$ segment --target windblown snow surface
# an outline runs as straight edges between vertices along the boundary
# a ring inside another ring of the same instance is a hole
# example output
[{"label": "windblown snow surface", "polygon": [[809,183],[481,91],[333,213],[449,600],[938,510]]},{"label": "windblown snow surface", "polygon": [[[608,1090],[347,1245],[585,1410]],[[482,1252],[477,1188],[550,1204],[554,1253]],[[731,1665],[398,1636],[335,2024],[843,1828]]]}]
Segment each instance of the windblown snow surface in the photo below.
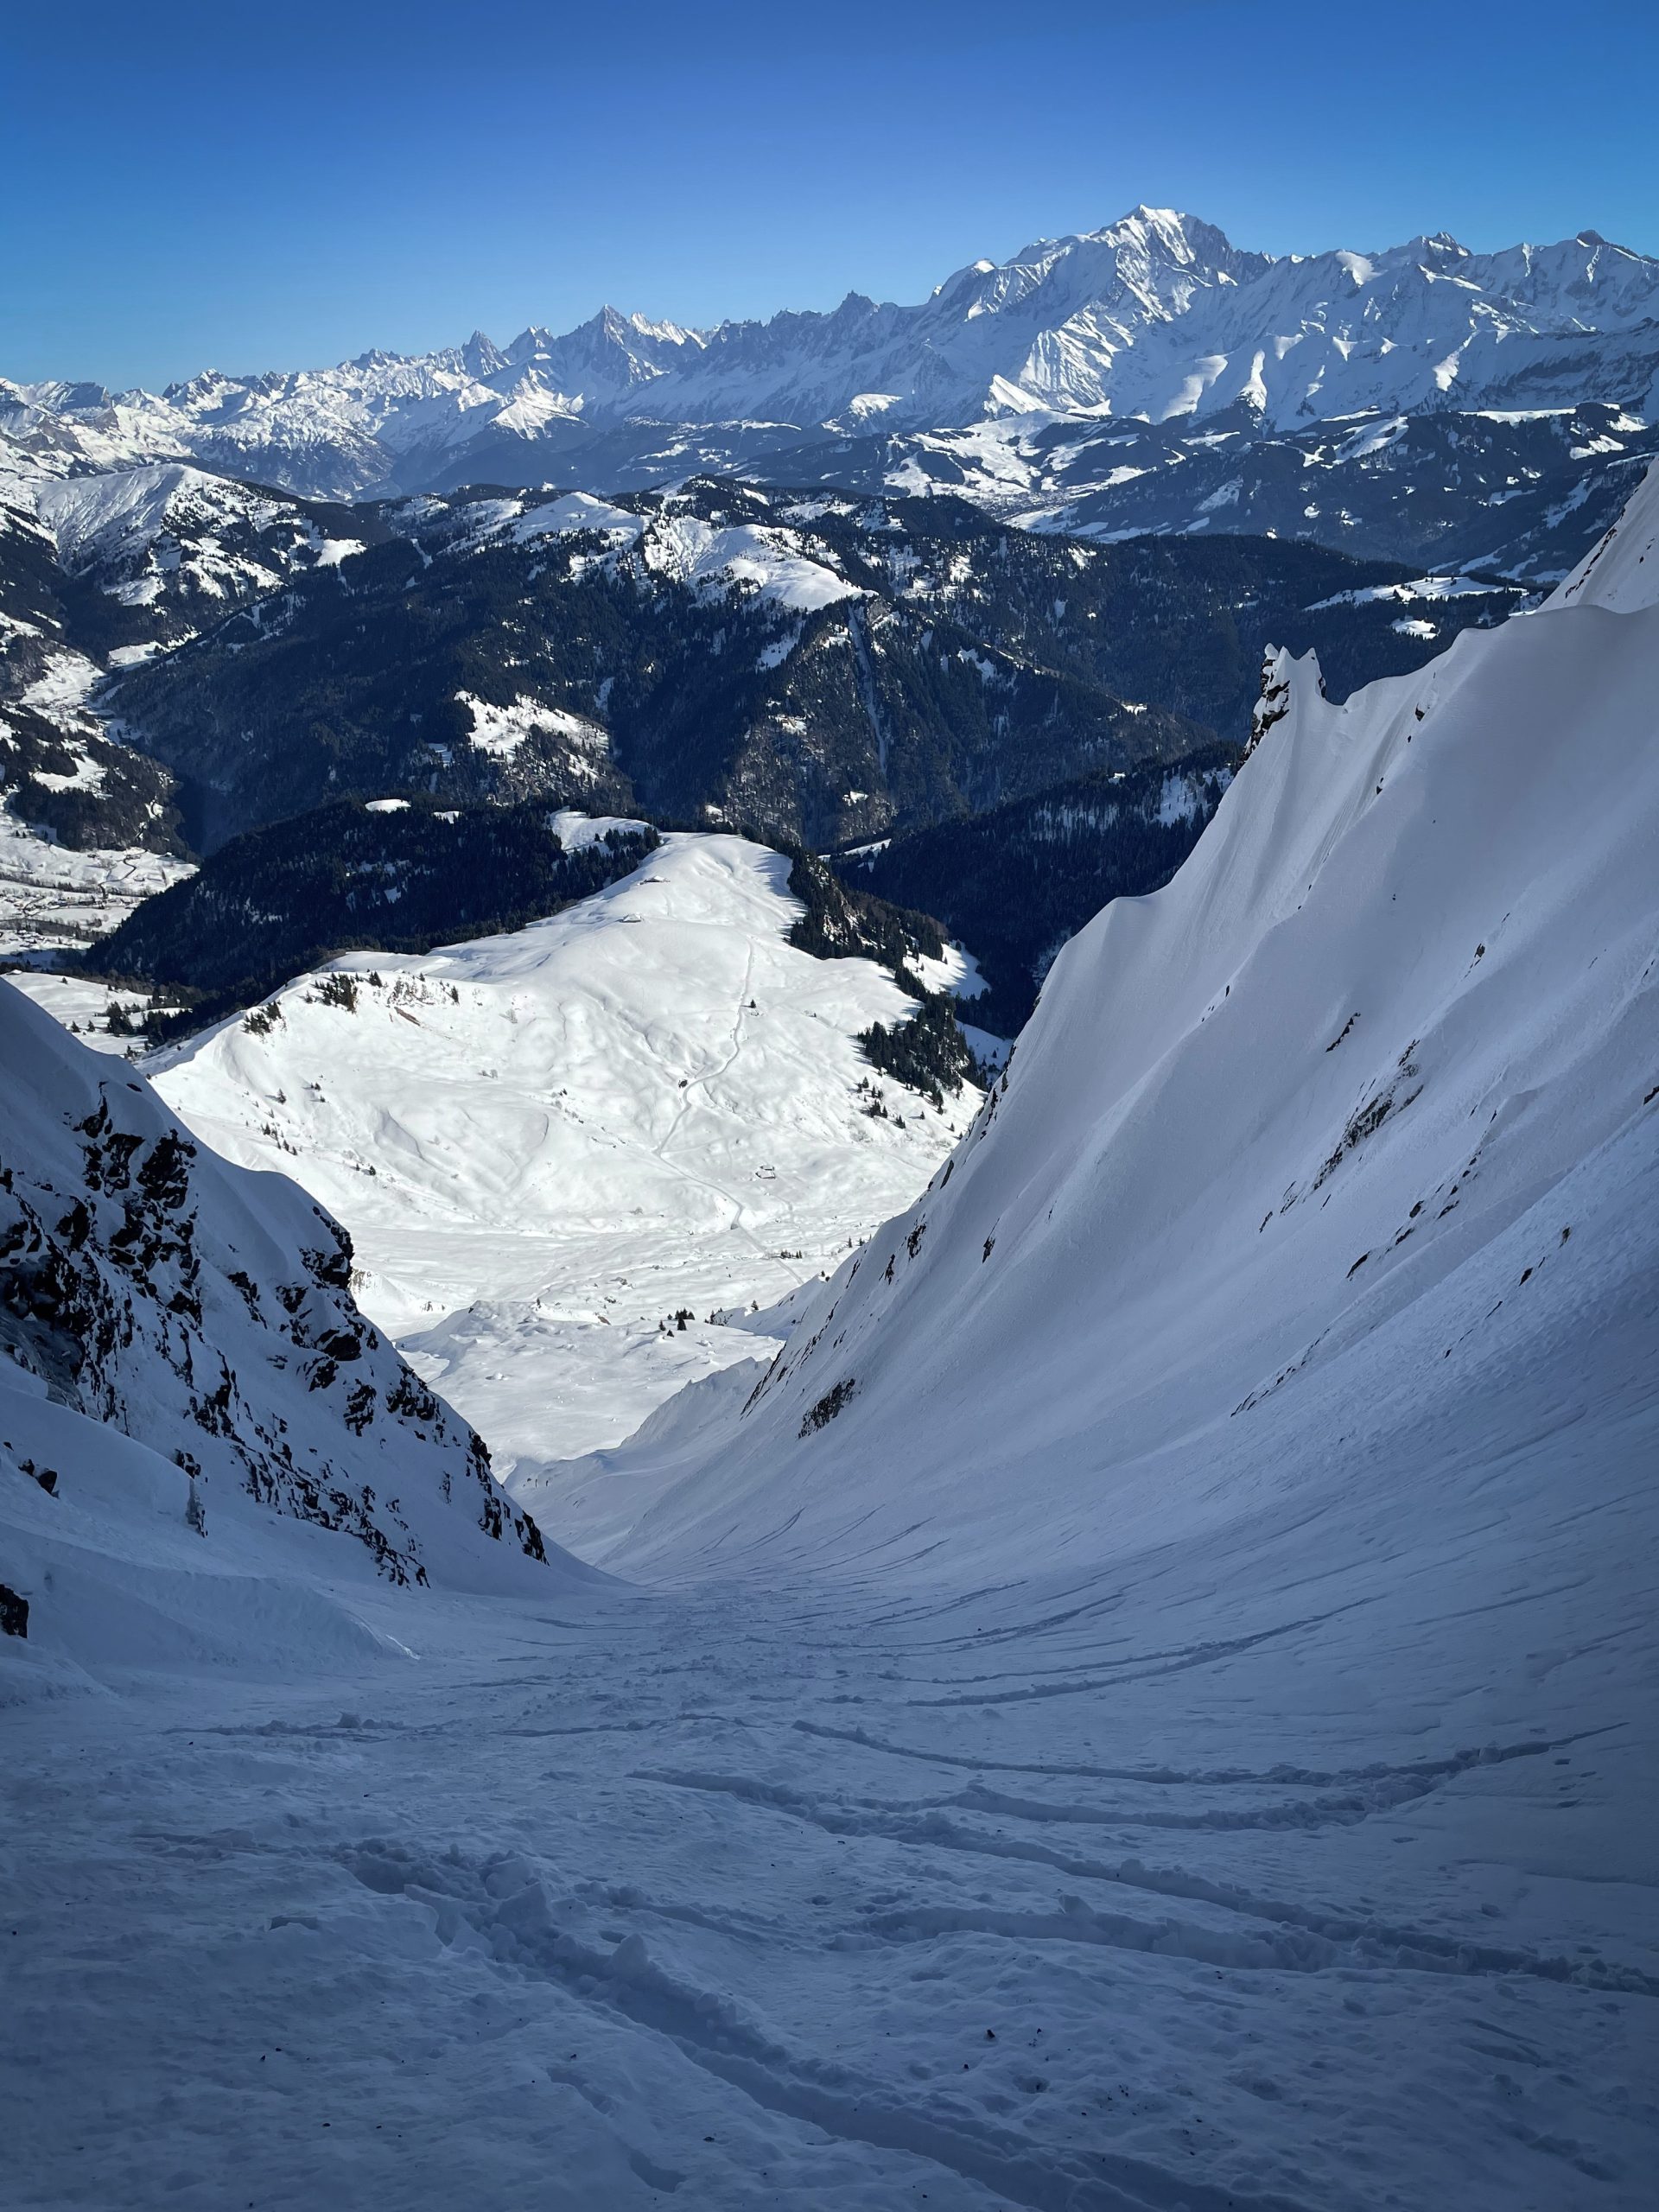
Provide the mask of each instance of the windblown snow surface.
[{"label": "windblown snow surface", "polygon": [[7,1714],[8,2184],[26,2204],[977,2207],[1071,2212],[1641,2207],[1659,2160],[1653,1699],[1659,1288],[1657,489],[1650,484],[1611,546],[1548,607],[1333,708],[1308,663],[1277,668],[1260,741],[1183,872],[1160,894],[1110,906],[1060,957],[1008,1075],[933,1188],[825,1285],[759,1395],[708,1382],[660,1409],[630,1456],[638,1517],[607,1557],[622,1581],[541,1602],[370,1591],[362,1614],[408,1655],[141,1675],[83,1660],[95,1688]]}]

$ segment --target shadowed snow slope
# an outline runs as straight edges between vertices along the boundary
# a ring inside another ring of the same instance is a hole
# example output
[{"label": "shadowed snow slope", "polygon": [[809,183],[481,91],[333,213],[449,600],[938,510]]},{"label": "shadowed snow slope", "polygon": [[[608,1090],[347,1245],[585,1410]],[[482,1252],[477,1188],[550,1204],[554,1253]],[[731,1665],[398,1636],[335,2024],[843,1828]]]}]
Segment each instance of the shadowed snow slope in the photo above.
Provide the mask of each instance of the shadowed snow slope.
[{"label": "shadowed snow slope", "polygon": [[[1328,704],[1311,659],[1275,671],[1268,727],[1189,862],[1164,892],[1112,905],[1062,953],[1013,1065],[944,1177],[838,1274],[743,1414],[653,1447],[662,1498],[613,1556],[642,1568],[853,1559],[959,1576],[1119,1560],[1291,1513],[1319,1523],[1335,1590],[1373,1513],[1428,1560],[1454,1507],[1496,1480],[1494,1459],[1559,1422],[1579,1440],[1495,1495],[1503,1559],[1541,1573],[1567,1516],[1613,1587],[1627,1570],[1616,1504],[1636,1475],[1635,1444],[1611,1441],[1621,1421],[1652,1418],[1651,1369],[1637,1354],[1651,1306],[1658,1110],[1659,568],[1641,563],[1659,490],[1650,480],[1611,544],[1548,611],[1459,641],[1429,669]],[[1578,1459],[1602,1422],[1610,1438],[1587,1492]]]},{"label": "shadowed snow slope", "polygon": [[[360,953],[334,964],[356,976],[354,1003],[302,977],[253,1020],[225,1023],[165,1058],[157,1084],[194,1128],[232,1158],[293,1173],[348,1226],[358,1249],[365,1306],[420,1362],[486,1433],[504,1470],[617,1442],[654,1402],[691,1376],[753,1353],[755,1340],[708,1320],[711,1311],[773,1301],[846,1255],[849,1241],[914,1196],[967,1123],[979,1095],[966,1090],[939,1109],[874,1076],[855,1039],[871,1023],[897,1024],[914,1006],[889,976],[865,959],[816,960],[785,942],[800,906],[786,894],[789,861],[737,837],[675,835],[632,874],[545,923],[414,957]],[[887,1090],[892,1113],[872,1117],[873,1089]]]},{"label": "shadowed snow slope", "polygon": [[[550,1574],[538,1533],[502,1498],[477,1437],[428,1390],[350,1300],[350,1247],[336,1226],[289,1181],[241,1172],[195,1146],[140,1077],[79,1044],[10,985],[0,984],[0,1063],[6,1070],[7,1124],[0,1142],[0,1446],[9,1464],[0,1483],[4,1582],[30,1605],[29,1643],[72,1656],[121,1652],[135,1662],[238,1649],[238,1618],[260,1610],[243,1577],[292,1584],[372,1580],[506,1591],[561,1587],[582,1571]],[[329,1605],[313,1589],[293,1592],[296,1644],[309,1645]]]}]

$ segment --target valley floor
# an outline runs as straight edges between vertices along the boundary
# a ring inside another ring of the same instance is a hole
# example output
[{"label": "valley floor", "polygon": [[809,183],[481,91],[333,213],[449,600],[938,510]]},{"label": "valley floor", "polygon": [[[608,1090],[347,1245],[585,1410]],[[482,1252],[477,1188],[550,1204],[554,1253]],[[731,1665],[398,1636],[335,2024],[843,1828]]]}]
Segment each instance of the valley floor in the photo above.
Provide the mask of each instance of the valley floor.
[{"label": "valley floor", "polygon": [[[293,1174],[349,1229],[357,1248],[359,1301],[437,1389],[486,1435],[502,1478],[522,1483],[549,1464],[619,1443],[682,1384],[774,1347],[730,1325],[829,1274],[877,1224],[910,1203],[944,1161],[981,1100],[968,1085],[934,1104],[874,1071],[856,1039],[872,1023],[905,1020],[915,1006],[890,976],[866,959],[817,959],[790,944],[789,861],[736,836],[671,834],[640,868],[547,921],[418,956],[353,955],[357,998],[351,1010],[321,1000],[308,976],[274,996],[283,1018],[263,1033],[228,1020],[150,1061],[159,1090],[199,1136],[238,1163]],[[931,982],[973,980],[957,954]],[[570,1526],[560,1537],[584,1550],[588,1530]]]},{"label": "valley floor", "polygon": [[[1379,1625],[1361,1581],[1334,1597],[1290,1572],[1241,1588],[1217,1553],[1192,1573],[907,1599],[874,1583],[645,1592],[617,1585],[537,1604],[353,1593],[354,1608],[417,1650],[348,1683],[137,1677],[8,1710],[0,1868],[7,2001],[0,2014],[6,2202],[26,2208],[631,2207],[977,2208],[1313,2211],[1457,2202],[1469,2212],[1636,2207],[1659,2160],[1659,1914],[1627,1812],[1641,1749],[1623,1723],[1587,1734],[1554,1723],[1574,1681],[1629,1661],[1640,1622],[1620,1615],[1478,1695],[1368,1700]],[[1459,1570],[1420,1593],[1426,1636]]]}]

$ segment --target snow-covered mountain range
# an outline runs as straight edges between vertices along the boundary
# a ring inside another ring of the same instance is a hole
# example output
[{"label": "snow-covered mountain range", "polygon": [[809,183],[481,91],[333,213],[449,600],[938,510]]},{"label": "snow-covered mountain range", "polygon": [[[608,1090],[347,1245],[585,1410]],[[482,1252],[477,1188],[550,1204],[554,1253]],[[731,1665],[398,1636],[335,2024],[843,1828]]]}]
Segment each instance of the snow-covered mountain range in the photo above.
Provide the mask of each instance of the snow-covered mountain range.
[{"label": "snow-covered mountain range", "polygon": [[1371,410],[1566,405],[1592,398],[1648,399],[1659,371],[1659,263],[1586,232],[1554,245],[1475,255],[1445,233],[1375,252],[1274,256],[1240,251],[1210,224],[1145,207],[1098,232],[1034,243],[1001,265],[982,260],[952,275],[918,307],[883,305],[853,293],[836,309],[691,330],[607,308],[563,336],[532,326],[502,349],[483,336],[423,357],[371,353],[334,369],[235,377],[210,372],[155,395],[59,384],[13,387],[11,437],[106,466],[118,457],[194,455],[232,474],[266,475],[253,456],[362,456],[354,489],[384,483],[410,455],[451,451],[490,427],[530,437],[553,423],[868,424],[931,429],[1000,413],[1104,411],[1155,421],[1220,413],[1242,402],[1274,429]]},{"label": "snow-covered mountain range", "polygon": [[[579,329],[245,378],[207,372],[158,395],[67,382],[0,385],[0,756],[9,812],[91,861],[67,862],[7,832],[0,908],[25,950],[130,910],[126,886],[154,883],[230,831],[337,794],[427,790],[714,818],[830,847],[982,808],[1069,777],[1238,734],[1259,638],[1317,646],[1336,685],[1397,668],[1506,603],[1449,597],[1442,579],[1497,572],[1535,588],[1559,580],[1608,524],[1658,447],[1659,264],[1596,236],[1478,256],[1440,236],[1370,255],[1245,253],[1198,219],[1141,207],[1116,224],[960,271],[914,308],[849,298],[837,310],[696,330],[606,309]],[[1299,539],[1396,569],[1297,592],[1292,575],[1232,579],[1238,622],[1164,658],[1109,651],[1218,600],[1214,579],[1182,571],[1096,607],[1065,570],[1083,550],[1152,534],[1229,542]],[[547,605],[549,570],[562,586],[631,581],[638,593],[617,636],[620,594]],[[1379,626],[1364,593],[1421,579],[1431,587]],[[1332,652],[1338,622],[1374,631],[1364,652]],[[1043,567],[1033,534],[1071,541]],[[722,664],[729,608],[747,634]],[[975,544],[963,508],[993,519]],[[454,498],[480,482],[522,489]]]},{"label": "snow-covered mountain range", "polygon": [[[1143,207],[1100,231],[1033,244],[1005,263],[975,262],[912,307],[850,296],[836,309],[690,329],[607,308],[569,334],[530,327],[504,347],[483,336],[416,358],[374,351],[332,368],[239,375],[207,372],[157,394],[69,383],[0,385],[0,476],[60,475],[179,461],[325,499],[493,481],[581,483],[600,491],[721,468],[792,483],[868,475],[874,457],[893,488],[922,488],[941,476],[965,493],[1046,515],[1109,493],[1144,461],[1098,442],[1103,422],[1141,421],[1181,438],[1281,447],[1319,425],[1363,418],[1393,441],[1400,417],[1465,417],[1471,440],[1498,449],[1484,487],[1460,489],[1442,451],[1417,455],[1417,474],[1458,505],[1459,525],[1484,525],[1488,553],[1506,545],[1503,493],[1525,497],[1540,416],[1603,406],[1578,477],[1599,478],[1659,409],[1659,262],[1586,232],[1558,243],[1475,255],[1443,233],[1377,251],[1274,256],[1238,250],[1212,225]],[[1232,468],[1191,499],[1189,482],[1141,486],[1135,528],[1247,527]],[[1373,553],[1363,504],[1338,498],[1312,516],[1291,510],[1271,524]],[[1555,503],[1571,496],[1579,435],[1559,455]],[[1047,468],[1031,467],[1032,433],[1065,450]]]},{"label": "snow-covered mountain range", "polygon": [[[348,1255],[308,1197],[209,1157],[141,1080],[0,989],[0,1062],[14,1077],[0,1190],[5,1328],[27,1364],[0,1363],[0,1643],[9,2179],[40,2203],[386,2202],[801,2208],[1375,2212],[1456,2200],[1471,2212],[1643,2212],[1659,2146],[1659,1921],[1653,1840],[1659,1240],[1659,474],[1549,603],[1337,700],[1308,654],[1271,658],[1248,755],[1173,883],[1111,906],[1062,952],[1014,1060],[924,1194],[775,1323],[779,1355],[697,1377],[621,1449],[516,1471],[550,1535],[578,1527],[633,1587],[535,1551],[455,1421],[351,1306]],[[487,1224],[477,1252],[551,1196],[541,1142],[562,1088],[601,1109],[607,1057],[626,1066],[635,1173],[699,1177],[716,1224],[781,1090],[844,1112],[846,1001],[818,1039],[767,1010],[807,988],[774,964],[737,969],[734,914],[777,923],[766,855],[734,855],[712,954],[648,1007],[617,946],[584,1039],[556,1033],[580,911],[537,931],[360,981],[285,995],[296,1058],[261,1057],[279,1025],[225,1031],[198,1056],[207,1103],[252,1144],[251,1098],[365,1190],[348,1154],[379,1147],[452,1271],[467,1257],[448,1198]],[[677,921],[724,840],[686,840],[681,885],[612,887],[616,939]],[[423,1354],[503,1388],[488,1324]],[[586,1204],[604,1183],[594,1116],[558,1163]]]}]

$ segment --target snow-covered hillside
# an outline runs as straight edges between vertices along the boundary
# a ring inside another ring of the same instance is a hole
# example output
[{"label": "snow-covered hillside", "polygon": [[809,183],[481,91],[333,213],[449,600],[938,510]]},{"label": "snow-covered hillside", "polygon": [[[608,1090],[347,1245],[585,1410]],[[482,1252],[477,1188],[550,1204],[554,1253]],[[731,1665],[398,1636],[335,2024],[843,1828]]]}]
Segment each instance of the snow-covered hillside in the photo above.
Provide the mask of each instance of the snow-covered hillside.
[{"label": "snow-covered hillside", "polygon": [[1022,1041],[973,1139],[912,1213],[887,1228],[827,1293],[752,1407],[633,1535],[638,1561],[719,1558],[725,1531],[788,1524],[791,1552],[893,1543],[1033,1570],[1061,1544],[1078,1560],[1198,1533],[1268,1502],[1324,1497],[1334,1468],[1376,1457],[1368,1485],[1406,1476],[1389,1439],[1433,1414],[1441,1451],[1474,1453],[1501,1377],[1576,1339],[1586,1315],[1633,1294],[1658,1222],[1635,1202],[1659,1129],[1659,943],[1652,890],[1659,856],[1659,571],[1647,568],[1659,478],[1651,479],[1609,545],[1545,612],[1474,634],[1416,675],[1372,685],[1339,707],[1326,702],[1312,658],[1272,670],[1261,740],[1190,861],[1166,890],[1113,905],[1062,953]]},{"label": "snow-covered hillside", "polygon": [[[29,448],[0,462],[0,950],[48,951],[54,942],[71,947],[120,924],[137,900],[183,873],[184,852],[175,778],[130,741],[132,734],[107,712],[106,679],[142,665],[252,601],[274,600],[294,577],[336,568],[385,532],[375,518],[278,495],[177,462],[90,467],[84,454],[67,474],[62,454]],[[107,464],[126,461],[99,447],[95,457]]]},{"label": "snow-covered hillside", "polygon": [[[53,537],[60,563],[69,575],[86,576],[126,608],[153,610],[147,646],[219,618],[240,602],[278,590],[288,575],[312,567],[331,567],[364,550],[363,518],[336,510],[302,504],[194,467],[175,463],[42,481],[34,491],[34,511]],[[128,658],[142,657],[143,648],[127,647]]]},{"label": "snow-covered hillside", "polygon": [[773,1301],[844,1257],[850,1240],[912,1197],[949,1149],[979,1101],[967,1090],[939,1109],[872,1071],[854,1040],[873,1023],[895,1024],[912,1003],[868,960],[816,960],[785,941],[799,906],[787,894],[788,860],[734,837],[677,835],[634,874],[547,923],[418,957],[357,954],[334,964],[355,976],[355,1004],[302,976],[252,1017],[230,1021],[162,1058],[157,1086],[195,1131],[232,1159],[295,1174],[353,1231],[364,1305],[487,1435],[503,1471],[615,1442],[680,1381],[753,1353],[753,1339],[709,1317]]},{"label": "snow-covered hillside", "polygon": [[[603,1487],[641,1517],[607,1563],[682,1588],[686,1622],[594,1725],[635,1731],[614,1954],[509,1952],[538,1993],[542,1956],[583,1962],[626,2044],[594,2056],[556,1992],[537,2031],[564,2026],[589,2091],[672,2049],[718,2083],[702,2139],[815,2203],[907,2188],[963,2204],[1365,2207],[1459,2201],[1494,2212],[1635,2212],[1659,2145],[1653,1790],[1659,1294],[1659,477],[1605,547],[1552,605],[1335,707],[1309,660],[1272,667],[1257,746],[1183,873],[1161,893],[1112,906],[1063,953],[1011,1070],[946,1172],[818,1294],[760,1388],[706,1382],[660,1408],[634,1445],[565,1471],[566,1497]],[[497,1941],[486,1862],[447,1885],[461,1923]],[[853,2164],[809,2185],[794,2163],[801,2125]],[[431,1853],[385,1868],[423,1895]],[[588,1925],[580,1895],[552,1910],[567,1931]]]},{"label": "snow-covered hillside", "polygon": [[860,588],[842,573],[831,550],[791,529],[786,505],[775,518],[767,504],[736,486],[725,487],[725,502],[743,518],[706,520],[686,493],[625,508],[582,492],[534,499],[512,495],[450,503],[429,496],[395,504],[386,511],[386,522],[431,550],[466,556],[500,545],[540,548],[556,539],[598,540],[599,549],[578,556],[583,572],[633,575],[649,588],[665,581],[715,596],[730,594],[765,608],[799,615],[856,595]]},{"label": "snow-covered hillside", "polygon": [[[0,2028],[9,2180],[28,2201],[159,2207],[374,2202],[849,2212],[1645,2212],[1659,2158],[1659,1868],[1654,1858],[1659,1136],[1656,487],[1557,602],[1335,706],[1306,660],[1273,667],[1259,743],[1172,886],[1111,907],[1063,953],[1008,1077],[927,1194],[809,1300],[767,1384],[706,1377],[587,1479],[639,1519],[614,1557],[652,1584],[563,1588],[557,1605],[363,1586],[319,1624],[309,1678],[268,1653],[272,1601],[245,1603],[208,1668],[198,1647],[140,1678],[88,1640],[96,1696],[34,1702],[24,1646],[0,1636],[8,1728],[0,1840],[9,1977]],[[541,1123],[452,1116],[466,1024],[469,1097],[483,1097],[484,948],[401,1003],[388,988],[305,1034],[308,1077],[347,1098],[365,1036],[409,1033],[435,1111],[360,1122],[436,1213],[445,1167],[469,1206]],[[644,1134],[728,1197],[747,1139],[717,1103],[772,1005],[759,969],[693,1032],[665,931],[656,1033],[696,1093]],[[0,1478],[10,1519],[55,1510],[20,1464]],[[243,1063],[280,1110],[302,1072]],[[524,938],[516,953],[521,1031],[539,1024]],[[557,1086],[545,1057],[532,1106],[544,1122]]]},{"label": "snow-covered hillside", "polygon": [[[197,1649],[234,1655],[236,1616],[267,1587],[387,1577],[395,1585],[531,1591],[546,1563],[540,1535],[503,1499],[478,1438],[418,1380],[351,1300],[351,1247],[336,1225],[289,1181],[246,1175],[194,1143],[136,1071],[87,1050],[10,986],[0,982],[0,1060],[7,1072],[7,1114],[0,1154],[0,1440],[9,1465],[0,1485],[0,1580],[28,1605],[30,1646],[68,1660],[124,1652],[141,1665]],[[296,1641],[322,1601],[302,1590]]]}]

